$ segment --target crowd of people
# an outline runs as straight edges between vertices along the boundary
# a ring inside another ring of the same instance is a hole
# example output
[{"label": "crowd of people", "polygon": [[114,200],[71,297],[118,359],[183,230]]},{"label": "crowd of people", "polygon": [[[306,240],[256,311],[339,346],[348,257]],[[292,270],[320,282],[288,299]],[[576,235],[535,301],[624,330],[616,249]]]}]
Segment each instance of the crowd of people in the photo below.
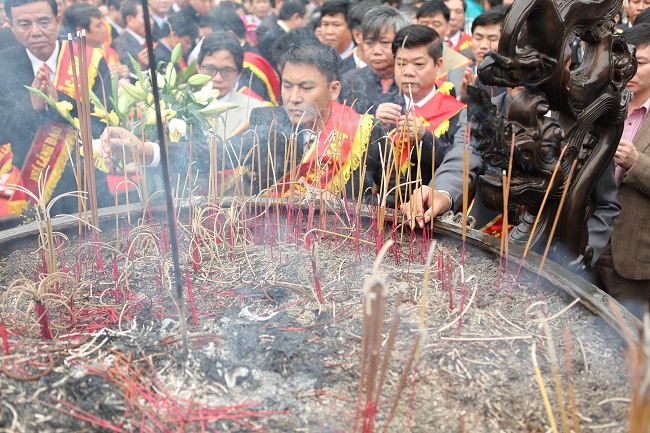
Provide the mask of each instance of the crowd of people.
[{"label": "crowd of people", "polygon": [[[197,145],[192,162],[200,176],[216,168],[243,177],[251,193],[285,194],[289,190],[305,193],[313,190],[369,201],[379,196],[422,225],[448,210],[458,210],[463,192],[462,151],[465,140],[467,86],[474,85],[489,90],[499,111],[505,115],[518,90],[487,86],[477,77],[477,69],[487,52],[498,47],[501,28],[509,9],[508,0],[436,0],[430,1],[382,0],[245,0],[241,3],[222,0],[148,0],[148,23],[140,0],[92,0],[83,3],[66,0],[5,0],[6,23],[0,32],[0,217],[11,215],[21,206],[8,184],[17,183],[35,189],[42,171],[50,172],[41,190],[44,200],[77,189],[69,143],[74,129],[62,122],[60,112],[49,109],[43,98],[24,88],[29,85],[57,102],[68,101],[75,112],[77,95],[72,80],[71,62],[78,47],[71,54],[66,35],[84,30],[88,48],[89,86],[96,95],[110,94],[112,83],[136,82],[140,71],[149,68],[147,25],[151,28],[156,62],[171,62],[175,46],[180,45],[181,55],[175,66],[179,73],[193,71],[210,76],[219,101],[237,104],[218,120],[218,153],[224,155],[218,168],[211,167],[207,147]],[[597,183],[595,212],[589,223],[590,243],[594,251],[594,268],[608,291],[633,307],[650,296],[650,234],[643,225],[650,210],[650,121],[645,120],[650,101],[650,15],[642,11],[647,4],[641,0],[625,0],[618,28],[636,49],[639,70],[627,87],[635,94],[613,167]],[[92,118],[92,136],[101,139],[98,155],[144,156],[143,165],[153,170],[160,162],[160,145],[119,127],[106,127],[99,118]],[[111,204],[115,193],[100,174],[96,183],[101,204]],[[570,69],[579,66],[584,52],[580,40],[571,43]],[[474,183],[484,166],[479,156],[472,155],[470,184]],[[71,212],[78,202],[60,200],[51,208],[52,213]],[[479,221],[495,220],[479,203],[471,209]],[[170,164],[188,157],[180,145],[170,157]],[[410,204],[404,185],[418,187]],[[132,145],[124,155],[127,140]],[[435,174],[435,189],[429,187]]]}]

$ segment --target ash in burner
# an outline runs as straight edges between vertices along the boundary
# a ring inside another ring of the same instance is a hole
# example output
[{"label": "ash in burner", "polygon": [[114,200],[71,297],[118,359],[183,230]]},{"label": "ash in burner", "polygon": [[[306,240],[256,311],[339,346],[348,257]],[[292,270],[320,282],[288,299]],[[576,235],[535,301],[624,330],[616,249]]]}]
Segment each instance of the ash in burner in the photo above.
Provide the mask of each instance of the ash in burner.
[{"label": "ash in burner", "polygon": [[[459,264],[461,245],[451,238],[435,235],[438,244],[428,258],[432,232],[402,234],[400,228],[384,232],[385,239],[395,239],[376,271],[370,260],[375,251],[376,221],[357,218],[340,209],[278,208],[274,203],[227,208],[208,205],[190,212],[202,222],[191,224],[185,213],[178,218],[183,268],[188,284],[184,300],[188,308],[190,355],[186,362],[178,358],[181,340],[175,325],[176,311],[170,293],[170,261],[164,227],[152,221],[103,233],[96,249],[73,236],[56,249],[57,265],[76,276],[76,283],[61,291],[66,307],[53,296],[42,299],[49,316],[53,340],[43,341],[33,299],[8,305],[5,290],[2,315],[10,353],[1,366],[12,376],[2,376],[0,386],[7,402],[6,425],[21,430],[101,428],[132,431],[193,429],[294,431],[300,429],[334,432],[373,427],[376,432],[390,423],[390,430],[430,431],[431,426],[447,431],[463,426],[468,431],[544,429],[549,425],[530,353],[533,342],[537,344],[537,359],[556,420],[561,419],[545,334],[553,334],[562,383],[572,383],[575,402],[564,399],[567,414],[579,413],[579,427],[624,430],[628,409],[629,388],[622,362],[622,342],[600,319],[562,291],[543,282],[534,292],[534,276],[524,271],[515,287],[513,274],[499,276],[498,259],[467,246],[463,285]],[[370,354],[363,365],[363,341],[367,336],[364,279],[381,277],[385,303],[384,321],[375,330],[380,347],[376,373],[372,382]],[[17,251],[3,261],[1,281],[13,281],[16,271],[42,274],[41,252]],[[367,385],[379,384],[384,356],[390,355],[379,397],[368,406]],[[548,318],[549,331],[538,327],[536,312]],[[399,325],[391,332],[398,297],[403,298],[397,310]],[[318,277],[324,302],[319,302],[314,279]],[[66,329],[58,329],[54,322],[65,317]],[[45,375],[33,381],[19,380],[40,373]],[[392,333],[395,343],[385,341]]]}]

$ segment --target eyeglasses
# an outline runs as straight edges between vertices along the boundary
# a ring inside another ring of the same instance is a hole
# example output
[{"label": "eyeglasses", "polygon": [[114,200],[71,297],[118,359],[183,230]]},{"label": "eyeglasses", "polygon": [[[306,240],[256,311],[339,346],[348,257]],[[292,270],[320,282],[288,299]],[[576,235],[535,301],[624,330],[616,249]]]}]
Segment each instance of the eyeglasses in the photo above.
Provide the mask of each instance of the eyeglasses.
[{"label": "eyeglasses", "polygon": [[201,72],[214,78],[219,72],[222,78],[227,79],[233,78],[237,74],[238,70],[234,68],[230,67],[217,68],[212,66],[201,66]]},{"label": "eyeglasses", "polygon": [[32,21],[19,18],[14,21],[14,25],[18,30],[22,32],[26,32],[30,30],[35,25],[42,29],[47,29],[52,25],[54,21],[52,16],[45,16],[40,18],[36,21]]}]

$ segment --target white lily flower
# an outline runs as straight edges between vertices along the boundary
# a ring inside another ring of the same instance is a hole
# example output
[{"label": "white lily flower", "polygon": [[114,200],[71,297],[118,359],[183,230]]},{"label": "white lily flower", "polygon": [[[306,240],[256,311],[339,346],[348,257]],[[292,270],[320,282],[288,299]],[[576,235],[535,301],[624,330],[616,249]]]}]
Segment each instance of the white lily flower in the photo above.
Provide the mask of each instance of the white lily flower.
[{"label": "white lily flower", "polygon": [[169,136],[171,142],[178,142],[180,139],[180,137],[186,135],[187,126],[185,121],[181,119],[176,118],[172,118],[169,122]]},{"label": "white lily flower", "polygon": [[[218,90],[212,90],[212,82],[210,81],[199,91],[193,94],[196,102],[201,103],[207,103],[211,97],[215,99],[218,94]],[[214,95],[216,91],[216,97]]]}]

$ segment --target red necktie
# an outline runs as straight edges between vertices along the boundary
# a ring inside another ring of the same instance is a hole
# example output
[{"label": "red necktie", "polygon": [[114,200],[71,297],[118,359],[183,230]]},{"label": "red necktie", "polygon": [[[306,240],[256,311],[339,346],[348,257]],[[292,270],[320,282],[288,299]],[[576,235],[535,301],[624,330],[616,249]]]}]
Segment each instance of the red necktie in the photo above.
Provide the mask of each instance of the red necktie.
[{"label": "red necktie", "polygon": [[50,80],[52,79],[51,77],[52,73],[51,68],[46,64],[44,62],[42,66],[47,75]]},{"label": "red necktie", "polygon": [[451,48],[453,47],[452,42],[448,39],[445,41],[448,47]]}]

